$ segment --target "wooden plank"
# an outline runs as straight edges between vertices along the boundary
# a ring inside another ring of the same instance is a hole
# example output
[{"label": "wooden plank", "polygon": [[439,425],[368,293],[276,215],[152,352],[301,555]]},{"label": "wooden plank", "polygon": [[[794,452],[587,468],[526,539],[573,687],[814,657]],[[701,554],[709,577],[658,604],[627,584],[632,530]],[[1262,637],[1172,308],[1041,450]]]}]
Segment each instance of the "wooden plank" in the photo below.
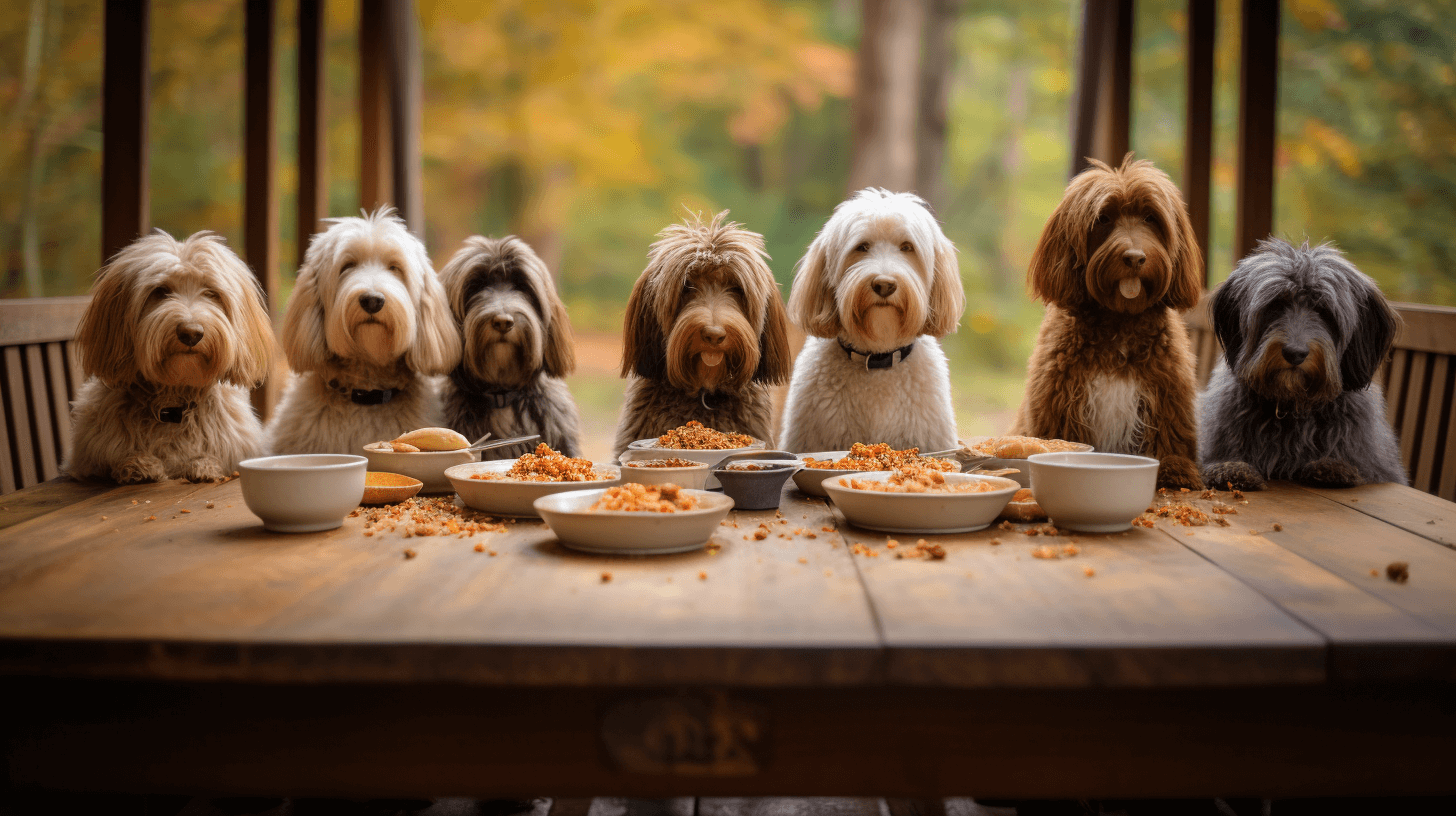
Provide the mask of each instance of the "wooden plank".
[{"label": "wooden plank", "polygon": [[69,399],[74,401],[80,388],[86,378],[80,366],[79,351],[76,344],[72,341],[63,343],[63,352],[67,374],[67,391]]},{"label": "wooden plank", "polygon": [[[754,797],[750,798],[734,797],[706,797],[699,799],[696,816],[881,816],[880,799],[871,797]],[[891,816],[898,816],[892,807]]]},{"label": "wooden plank", "polygon": [[1443,354],[1456,354],[1456,307],[1406,303],[1392,303],[1401,318],[1402,325],[1397,335],[1395,346],[1399,348]]},{"label": "wooden plank", "polygon": [[389,114],[388,60],[380,57],[388,54],[388,39],[385,29],[388,12],[385,0],[359,0],[359,33],[360,147],[360,204],[363,209],[371,211],[383,204],[393,203],[395,199],[390,162],[392,147]]},{"label": "wooden plank", "polygon": [[[1161,532],[1139,528],[1122,534],[1033,537],[1002,529],[950,536],[926,536],[947,549],[945,560],[895,559],[896,551],[917,541],[917,536],[875,534],[840,522],[843,538],[879,554],[855,557],[888,647],[891,681],[920,685],[1045,687],[1270,684],[1319,682],[1324,678],[1325,642],[1321,637],[1251,589]],[[1079,556],[1044,561],[1031,555],[1040,546],[1060,548],[1071,544],[1081,549]],[[890,537],[901,546],[888,548]]]},{"label": "wooden plank", "polygon": [[1398,426],[1401,460],[1411,471],[1415,452],[1419,446],[1421,434],[1423,430],[1422,413],[1426,398],[1429,372],[1430,355],[1423,352],[1412,352],[1400,400],[1401,408],[1401,420]]},{"label": "wooden plank", "polygon": [[298,8],[298,183],[296,235],[297,265],[302,266],[311,236],[320,229],[320,220],[327,215],[326,62],[326,4],[321,0],[300,0]]},{"label": "wooden plank", "polygon": [[[1210,791],[1251,791],[1271,797],[1450,793],[1450,758],[1456,750],[1456,714],[1445,686],[1325,688],[1016,691],[882,688],[802,688],[718,691],[545,688],[488,690],[452,684],[409,686],[138,683],[100,683],[37,678],[4,686],[9,700],[66,699],[65,706],[18,706],[8,721],[7,779],[15,786],[70,790],[209,790],[261,796],[286,791],[355,798],[428,794],[442,790],[474,797],[519,797],[521,790],[553,790],[565,796],[964,796],[1036,798],[1207,797]],[[701,715],[684,717],[643,742],[647,753],[688,759],[677,773],[625,773],[602,748],[602,717],[624,705],[686,699],[714,700],[724,710],[746,709],[758,716],[713,720]],[[691,762],[725,743],[761,757],[747,773],[697,774]],[[723,733],[723,724],[754,726],[750,733]]]},{"label": "wooden plank", "polygon": [[425,215],[423,199],[422,149],[421,142],[423,82],[418,28],[414,0],[386,0],[389,26],[389,115],[392,157],[390,162],[394,200],[411,232],[421,237],[425,236]]},{"label": "wooden plank", "polygon": [[[7,640],[0,666],[13,670],[206,679],[393,681],[447,680],[482,683],[566,684],[717,683],[864,683],[881,676],[879,641],[867,602],[846,551],[827,537],[753,540],[753,527],[775,519],[772,513],[738,513],[739,529],[723,526],[715,537],[722,550],[648,558],[586,556],[563,549],[540,522],[514,522],[509,533],[467,538],[401,538],[403,531],[364,538],[359,517],[330,533],[301,536],[268,535],[244,507],[236,481],[217,486],[165,485],[118,489],[66,510],[0,531],[0,639]],[[783,510],[805,528],[814,529],[832,520],[823,502],[793,499]],[[500,554],[494,557],[472,549],[478,540]],[[144,495],[152,505],[129,504]]]},{"label": "wooden plank", "polygon": [[0,300],[0,346],[67,341],[74,337],[76,328],[90,300],[90,295],[70,297],[34,298]]},{"label": "wooden plank", "polygon": [[[1420,441],[1413,458],[1408,461],[1412,486],[1429,493],[1434,493],[1438,487],[1440,471],[1443,464],[1436,454],[1444,445],[1444,434],[1451,424],[1452,416],[1451,394],[1452,390],[1452,373],[1450,369],[1451,355],[1432,354],[1430,363],[1431,371],[1426,384],[1426,392],[1421,401],[1421,418]],[[1456,466],[1456,463],[1443,463],[1447,466]]]},{"label": "wooden plank", "polygon": [[47,382],[49,389],[49,405],[55,430],[57,447],[62,461],[71,454],[72,446],[72,425],[70,411],[70,396],[68,363],[65,358],[64,344],[57,342],[45,344],[46,361],[45,365]]},{"label": "wooden plank", "polygon": [[0,499],[0,531],[22,522],[66,508],[113,489],[116,485],[100,482],[85,482],[62,478],[44,482]]},{"label": "wooden plank", "polygon": [[1258,241],[1268,237],[1273,230],[1274,175],[1277,134],[1277,91],[1278,87],[1280,4],[1255,0],[1242,0],[1238,147],[1234,263],[1253,251]]},{"label": "wooden plank", "polygon": [[1209,287],[1210,271],[1207,267],[1211,196],[1212,147],[1213,139],[1214,53],[1217,23],[1217,0],[1189,0],[1186,46],[1188,64],[1186,82],[1185,143],[1183,193],[1199,248],[1199,256],[1205,261],[1204,286]]},{"label": "wooden plank", "polygon": [[1110,84],[1106,89],[1104,118],[1102,124],[1104,132],[1101,138],[1104,160],[1116,167],[1130,148],[1132,54],[1134,18],[1133,0],[1115,0],[1115,15],[1112,32],[1109,72],[1104,75]]},{"label": "wooden plank", "polygon": [[599,797],[592,800],[588,816],[695,816],[695,799],[691,797],[682,797],[662,799],[635,799],[604,797]]},{"label": "wooden plank", "polygon": [[12,415],[9,400],[5,398],[8,394],[8,386],[4,378],[0,376],[0,419],[4,420],[0,427],[0,495],[9,494],[23,486],[18,479],[18,467],[15,463],[10,439],[15,419]]},{"label": "wooden plank", "polygon": [[1085,2],[1082,6],[1082,23],[1080,27],[1076,92],[1073,101],[1071,167],[1068,176],[1075,176],[1088,166],[1087,158],[1095,158],[1095,140],[1100,105],[1101,75],[1108,31],[1112,23],[1108,5],[1103,3]]},{"label": "wooden plank", "polygon": [[50,403],[50,390],[46,381],[44,359],[41,346],[30,343],[24,347],[24,365],[26,380],[25,384],[34,428],[38,475],[41,482],[59,476],[59,452],[53,418],[53,409]]},{"label": "wooden plank", "polygon": [[1443,464],[1443,470],[1436,495],[1447,501],[1456,501],[1456,426],[1456,409],[1448,416],[1446,428],[1446,436],[1442,458]]},{"label": "wooden plank", "polygon": [[1452,548],[1456,548],[1456,506],[1427,492],[1393,483],[1379,483],[1347,488],[1324,488],[1300,485],[1300,488],[1414,534]]},{"label": "wooden plank", "polygon": [[31,425],[30,410],[25,390],[25,382],[22,364],[21,347],[10,346],[0,349],[3,354],[4,397],[6,402],[8,426],[10,430],[15,471],[16,484],[21,487],[27,487],[40,481],[37,470],[35,448]]},{"label": "wooden plank", "polygon": [[104,17],[102,120],[102,263],[150,228],[148,123],[150,78],[149,37],[150,0],[107,0]]},{"label": "wooden plank", "polygon": [[1411,353],[1401,349],[1395,349],[1392,353],[1389,364],[1390,368],[1389,386],[1385,391],[1387,418],[1399,435],[1401,432],[1402,405],[1406,389],[1407,379],[1411,361]]},{"label": "wooden plank", "polygon": [[[278,270],[278,225],[276,113],[277,64],[273,53],[276,33],[275,4],[270,0],[247,0],[245,11],[245,82],[244,127],[245,138],[244,161],[244,254],[260,285],[270,314],[278,308],[279,289]],[[260,418],[267,419],[281,389],[275,363],[261,388],[253,389],[252,402]]]}]

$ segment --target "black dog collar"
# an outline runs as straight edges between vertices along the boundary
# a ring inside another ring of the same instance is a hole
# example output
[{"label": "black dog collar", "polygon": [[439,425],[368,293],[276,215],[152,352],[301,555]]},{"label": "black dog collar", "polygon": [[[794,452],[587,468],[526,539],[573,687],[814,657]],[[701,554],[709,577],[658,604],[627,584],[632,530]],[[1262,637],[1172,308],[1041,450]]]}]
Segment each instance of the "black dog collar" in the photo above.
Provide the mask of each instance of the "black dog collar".
[{"label": "black dog collar", "polygon": [[185,415],[193,406],[192,402],[184,405],[167,407],[159,409],[156,417],[160,422],[174,424],[178,424],[182,422]]},{"label": "black dog collar", "polygon": [[866,353],[857,350],[840,340],[839,343],[841,347],[847,354],[851,362],[858,362],[863,361],[867,370],[882,369],[888,369],[897,363],[901,362],[910,356],[915,344],[913,342],[892,351],[879,353]]},{"label": "black dog collar", "polygon": [[348,396],[353,404],[366,405],[378,405],[388,403],[399,389],[349,389],[341,385],[335,378],[327,383],[330,388]]},{"label": "black dog collar", "polygon": [[482,390],[475,393],[479,398],[492,403],[495,409],[503,409],[512,404],[519,402],[524,396],[526,392],[522,390],[504,390],[500,391],[490,390]]}]

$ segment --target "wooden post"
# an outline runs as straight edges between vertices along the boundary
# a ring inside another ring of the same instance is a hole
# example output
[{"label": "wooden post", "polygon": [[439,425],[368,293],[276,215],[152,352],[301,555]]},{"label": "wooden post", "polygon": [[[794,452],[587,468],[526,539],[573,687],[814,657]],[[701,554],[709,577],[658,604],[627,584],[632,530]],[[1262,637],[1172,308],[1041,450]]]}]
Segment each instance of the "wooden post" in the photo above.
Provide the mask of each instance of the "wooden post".
[{"label": "wooden post", "polygon": [[394,201],[410,230],[423,239],[425,227],[423,200],[421,140],[422,76],[420,44],[413,0],[388,0],[390,57],[389,62],[389,119],[391,127],[391,160]]},{"label": "wooden post", "polygon": [[1213,121],[1214,59],[1216,36],[1217,0],[1188,0],[1187,57],[1188,61],[1183,192],[1189,216],[1204,263],[1204,281],[1207,288],[1210,278],[1208,260]]},{"label": "wooden post", "polygon": [[298,169],[299,179],[297,200],[296,243],[296,263],[301,266],[311,237],[319,228],[319,221],[328,214],[325,98],[326,94],[326,44],[325,3],[321,0],[300,0],[298,10]]},{"label": "wooden post", "polygon": [[1242,4],[1237,189],[1237,210],[1235,236],[1235,263],[1254,249],[1258,241],[1268,236],[1273,230],[1274,170],[1277,119],[1276,113],[1279,55],[1279,3],[1262,0],[1243,0]]},{"label": "wooden post", "polygon": [[862,34],[857,60],[855,94],[852,105],[852,155],[849,176],[850,192],[872,185],[899,191],[911,190],[916,182],[916,136],[920,60],[927,0],[862,0]]},{"label": "wooden post", "polygon": [[[275,33],[275,12],[272,0],[247,0],[245,15],[245,65],[244,238],[245,256],[262,288],[270,314],[278,307],[278,210],[276,182],[276,113],[274,105],[277,73],[273,52]],[[260,416],[266,419],[278,389],[277,377],[270,374],[264,387],[254,390],[253,403]]]},{"label": "wooden post", "polygon": [[395,202],[391,162],[392,150],[389,95],[387,26],[388,22],[388,0],[360,0],[359,9],[360,18],[359,39],[361,145],[360,206],[370,212],[380,205]]},{"label": "wooden post", "polygon": [[1083,8],[1083,20],[1076,93],[1073,105],[1071,177],[1087,167],[1089,157],[1117,165],[1129,149],[1129,132],[1133,13],[1132,0],[1118,0],[1114,3],[1085,0]]},{"label": "wooden post", "polygon": [[104,13],[104,39],[102,115],[103,138],[102,173],[102,263],[150,228],[148,125],[149,91],[149,0],[107,0]]}]

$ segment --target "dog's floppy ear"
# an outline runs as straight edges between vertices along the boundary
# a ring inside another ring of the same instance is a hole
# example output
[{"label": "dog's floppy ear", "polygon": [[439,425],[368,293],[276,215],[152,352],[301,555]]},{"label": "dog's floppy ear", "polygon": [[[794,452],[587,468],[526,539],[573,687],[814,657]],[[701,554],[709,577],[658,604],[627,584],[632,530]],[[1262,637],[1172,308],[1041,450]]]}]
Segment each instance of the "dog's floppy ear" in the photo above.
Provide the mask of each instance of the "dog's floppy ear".
[{"label": "dog's floppy ear", "polygon": [[1204,260],[1185,205],[1180,195],[1176,195],[1170,203],[1174,222],[1171,228],[1176,249],[1171,261],[1169,288],[1162,301],[1165,305],[1178,311],[1186,311],[1196,306],[1203,292],[1204,278]]},{"label": "dog's floppy ear", "polygon": [[418,299],[415,337],[405,356],[408,364],[413,371],[428,374],[448,374],[460,361],[462,341],[443,286],[435,273],[422,243],[416,240],[411,250],[415,257],[413,261],[421,277]]},{"label": "dog's floppy ear", "polygon": [[936,237],[929,301],[929,315],[922,333],[938,338],[956,331],[965,307],[965,296],[959,273],[957,251],[952,242],[942,234]]},{"label": "dog's floppy ear", "polygon": [[[1080,253],[1084,252],[1087,236],[1097,216],[1097,212],[1088,212],[1095,204],[1081,202],[1076,178],[1045,226],[1031,258],[1028,270],[1028,284],[1034,297],[1048,304],[1064,307],[1076,306],[1087,298],[1086,280],[1077,270],[1086,263]],[[1095,168],[1083,172],[1095,172]]]},{"label": "dog's floppy ear", "polygon": [[298,272],[285,314],[280,338],[289,367],[294,372],[316,371],[324,366],[329,356],[325,333],[323,304],[318,289],[318,277],[330,261],[322,246],[326,233],[315,235],[305,257],[305,262]]},{"label": "dog's floppy ear", "polygon": [[1215,290],[1211,298],[1210,310],[1213,330],[1221,345],[1226,363],[1231,372],[1236,370],[1237,361],[1242,349],[1241,283],[1236,270],[1234,274]]},{"label": "dog's floppy ear", "polygon": [[229,289],[227,296],[232,306],[231,320],[239,335],[239,343],[232,364],[221,376],[229,382],[249,389],[259,387],[269,375],[276,348],[271,316],[265,302],[265,296],[257,278],[234,252],[227,248],[219,238],[210,237],[206,245]]},{"label": "dog's floppy ear", "polygon": [[132,306],[132,281],[124,266],[129,260],[127,249],[123,249],[99,271],[91,293],[92,297],[76,329],[75,341],[79,347],[83,372],[113,387],[129,383],[137,374],[134,339],[136,322]]},{"label": "dog's floppy ear", "polygon": [[1360,308],[1360,317],[1353,334],[1341,357],[1340,364],[1341,383],[1345,391],[1361,390],[1369,386],[1375,374],[1388,355],[1401,323],[1399,317],[1373,283],[1367,286]]},{"label": "dog's floppy ear", "polygon": [[666,357],[666,340],[658,321],[656,305],[651,294],[654,288],[650,280],[653,276],[650,267],[636,281],[624,315],[624,343],[621,376],[626,377],[634,373],[643,378],[661,380],[667,376]]},{"label": "dog's floppy ear", "polygon": [[791,288],[787,309],[794,322],[810,335],[825,338],[835,338],[841,333],[842,328],[833,291],[829,281],[829,264],[834,261],[829,257],[832,241],[826,228],[812,241],[806,253],[799,261]]},{"label": "dog's floppy ear", "polygon": [[554,377],[564,377],[574,372],[576,363],[573,332],[567,310],[554,286],[548,286],[549,316],[544,346],[543,365],[547,374]]},{"label": "dog's floppy ear", "polygon": [[764,325],[760,340],[760,353],[759,362],[752,379],[770,385],[775,385],[787,382],[792,372],[793,363],[787,331],[788,316],[775,284],[770,290],[767,299]]}]

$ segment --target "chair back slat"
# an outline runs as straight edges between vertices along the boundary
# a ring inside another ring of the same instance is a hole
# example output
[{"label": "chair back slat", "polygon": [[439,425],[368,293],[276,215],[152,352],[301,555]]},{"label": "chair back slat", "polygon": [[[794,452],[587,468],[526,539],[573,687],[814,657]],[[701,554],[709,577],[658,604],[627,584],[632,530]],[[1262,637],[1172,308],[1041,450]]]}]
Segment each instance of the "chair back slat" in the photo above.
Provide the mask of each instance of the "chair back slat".
[{"label": "chair back slat", "polygon": [[1415,456],[1411,464],[1410,473],[1412,485],[1426,492],[1437,493],[1442,470],[1450,464],[1441,460],[1437,453],[1443,448],[1452,417],[1450,406],[1452,379],[1452,355],[1431,354],[1430,374],[1427,381],[1425,398],[1421,400],[1421,421],[1419,427],[1411,429],[1420,433],[1415,446]]},{"label": "chair back slat", "polygon": [[1401,409],[1406,391],[1410,361],[1410,352],[1396,347],[1389,360],[1390,375],[1388,384],[1384,392],[1387,409],[1387,419],[1398,432],[1402,416]]},{"label": "chair back slat", "polygon": [[74,396],[65,349],[66,343],[54,342],[45,344],[45,369],[49,392],[48,406],[51,412],[57,447],[62,461],[70,452],[72,443],[70,413],[70,404]]},{"label": "chair back slat", "polygon": [[4,429],[0,436],[0,495],[57,477],[73,443],[70,407],[83,380],[73,335],[90,297],[0,300],[0,409],[3,413]]},{"label": "chair back slat", "polygon": [[1429,373],[1430,355],[1424,352],[1412,352],[1410,356],[1405,383],[1400,396],[1400,405],[1396,430],[1400,438],[1401,458],[1410,470],[1418,441]]},{"label": "chair back slat", "polygon": [[18,486],[23,487],[38,483],[37,457],[32,430],[31,412],[23,367],[22,346],[4,347],[0,360],[0,385],[7,408],[7,427],[11,433],[13,466]]},{"label": "chair back slat", "polygon": [[43,347],[37,344],[25,345],[23,359],[26,379],[27,399],[32,418],[37,461],[38,478],[43,481],[59,476],[59,466],[61,455],[51,402],[51,394],[45,371]]}]

